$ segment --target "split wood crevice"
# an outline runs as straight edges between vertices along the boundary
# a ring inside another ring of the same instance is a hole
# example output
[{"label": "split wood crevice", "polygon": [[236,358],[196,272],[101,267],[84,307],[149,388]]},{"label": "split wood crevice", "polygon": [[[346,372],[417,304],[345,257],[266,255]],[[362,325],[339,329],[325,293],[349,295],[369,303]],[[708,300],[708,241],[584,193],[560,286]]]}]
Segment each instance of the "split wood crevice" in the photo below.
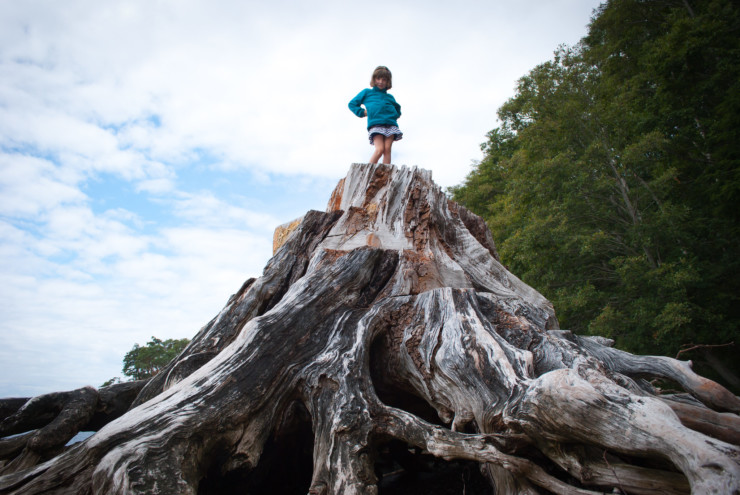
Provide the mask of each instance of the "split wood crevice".
[{"label": "split wood crevice", "polygon": [[[260,493],[267,483],[280,483],[300,493],[325,494],[378,493],[384,471],[378,466],[389,459],[400,465],[422,457],[479,462],[483,478],[500,494],[627,492],[631,494],[740,493],[739,399],[718,384],[694,374],[689,363],[657,356],[635,356],[612,348],[606,339],[578,336],[559,328],[551,303],[500,265],[490,233],[481,219],[447,199],[425,170],[355,163],[332,195],[327,212],[310,212],[280,235],[280,244],[261,277],[248,280],[213,320],[201,329],[181,355],[149,382],[0,402],[0,459],[0,493]],[[648,381],[654,377],[680,384],[686,394],[663,397]],[[91,438],[70,447],[63,446],[78,429],[97,430]]]}]

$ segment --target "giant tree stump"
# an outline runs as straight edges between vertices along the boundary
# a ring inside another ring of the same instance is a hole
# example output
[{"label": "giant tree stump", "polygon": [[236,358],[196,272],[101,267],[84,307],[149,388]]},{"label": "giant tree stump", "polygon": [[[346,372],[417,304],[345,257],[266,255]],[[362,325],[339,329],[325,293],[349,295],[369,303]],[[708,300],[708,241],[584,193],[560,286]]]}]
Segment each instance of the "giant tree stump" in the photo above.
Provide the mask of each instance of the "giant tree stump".
[{"label": "giant tree stump", "polygon": [[[612,348],[608,339],[581,337],[559,328],[551,303],[500,265],[490,233],[481,219],[447,199],[426,170],[356,163],[336,188],[326,212],[310,211],[277,241],[277,250],[259,279],[249,279],[212,321],[201,329],[181,355],[143,387],[125,415],[109,414],[95,435],[71,448],[45,448],[42,431],[0,440],[0,456],[3,460],[0,493],[177,494],[259,492],[266,482],[291,484],[301,476],[298,459],[313,459],[301,491],[316,494],[377,493],[382,462],[436,457],[443,463],[461,459],[478,463],[494,494],[626,492],[632,494],[683,493],[740,494],[738,398],[719,385],[693,373],[689,363],[663,357],[632,355]],[[62,422],[84,428],[100,404],[94,389],[84,389],[53,408],[39,406],[45,398],[0,401],[0,435]],[[662,397],[645,378],[669,380],[684,388],[685,394]],[[59,411],[76,412],[73,422]]]}]

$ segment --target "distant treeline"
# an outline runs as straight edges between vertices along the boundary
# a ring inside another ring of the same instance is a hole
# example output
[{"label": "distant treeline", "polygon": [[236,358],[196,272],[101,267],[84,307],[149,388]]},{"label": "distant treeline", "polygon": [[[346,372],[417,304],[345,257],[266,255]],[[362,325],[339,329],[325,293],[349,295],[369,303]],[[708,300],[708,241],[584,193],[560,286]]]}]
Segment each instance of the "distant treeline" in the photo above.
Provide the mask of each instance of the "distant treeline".
[{"label": "distant treeline", "polygon": [[485,155],[461,185],[450,189],[453,198],[487,219],[502,259],[511,271],[552,300],[563,328],[615,338],[618,347],[638,352],[677,356],[682,349],[693,348],[679,357],[711,366],[714,377],[738,391],[738,331],[740,320],[740,193],[740,8],[735,0],[617,0],[605,2],[594,14],[587,34],[576,47],[560,47],[553,60],[536,67],[519,80],[516,94],[497,111],[501,125],[491,131],[482,147]]}]

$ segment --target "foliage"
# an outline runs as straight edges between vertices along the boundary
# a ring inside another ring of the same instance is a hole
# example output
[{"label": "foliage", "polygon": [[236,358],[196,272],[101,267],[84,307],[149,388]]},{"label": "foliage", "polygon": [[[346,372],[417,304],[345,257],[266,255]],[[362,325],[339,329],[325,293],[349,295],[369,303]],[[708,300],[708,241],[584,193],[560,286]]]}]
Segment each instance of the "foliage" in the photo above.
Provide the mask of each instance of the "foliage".
[{"label": "foliage", "polygon": [[188,338],[180,339],[173,339],[161,340],[153,336],[152,338],[145,346],[141,346],[137,343],[133,347],[124,357],[123,364],[123,374],[135,380],[145,379],[153,377],[183,350],[189,342]]},{"label": "foliage", "polygon": [[[676,355],[683,344],[725,344],[736,338],[740,315],[740,265],[739,238],[740,140],[740,9],[730,0],[686,1],[607,0],[594,14],[587,36],[575,47],[560,47],[552,60],[537,67],[519,80],[516,94],[499,109],[500,127],[488,133],[483,159],[460,186],[451,188],[452,197],[487,219],[503,261],[518,275],[553,301],[563,328],[615,338],[619,346],[637,352]],[[726,363],[737,372],[737,362]]]},{"label": "foliage", "polygon": [[102,387],[106,387],[112,385],[121,383],[121,381],[120,377],[114,377],[105,381],[101,386],[102,389]]}]

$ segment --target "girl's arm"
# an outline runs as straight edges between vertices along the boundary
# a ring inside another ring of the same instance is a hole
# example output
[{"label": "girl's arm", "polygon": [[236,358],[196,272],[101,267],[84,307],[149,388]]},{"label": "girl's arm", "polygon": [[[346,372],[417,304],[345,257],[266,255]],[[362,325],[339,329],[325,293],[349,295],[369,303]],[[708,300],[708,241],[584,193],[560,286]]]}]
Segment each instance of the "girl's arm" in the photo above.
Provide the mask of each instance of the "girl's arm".
[{"label": "girl's arm", "polygon": [[356,96],[349,102],[349,109],[357,116],[361,118],[366,116],[366,112],[364,108],[360,105],[363,103],[365,94],[367,91],[367,89],[364,89]]},{"label": "girl's arm", "polygon": [[390,99],[394,107],[395,107],[399,118],[401,115],[401,108],[400,104],[398,104],[393,96],[389,94]]}]

